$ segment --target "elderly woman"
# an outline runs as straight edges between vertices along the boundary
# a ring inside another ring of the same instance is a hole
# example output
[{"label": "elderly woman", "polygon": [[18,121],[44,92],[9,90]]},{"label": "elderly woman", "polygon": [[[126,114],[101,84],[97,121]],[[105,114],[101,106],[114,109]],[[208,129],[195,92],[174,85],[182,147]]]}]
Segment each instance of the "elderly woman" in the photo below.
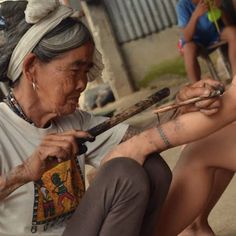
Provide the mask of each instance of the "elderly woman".
[{"label": "elderly woman", "polygon": [[[86,154],[78,155],[87,150],[76,141],[81,138],[91,141],[95,139],[84,131],[107,119],[102,117],[96,117],[77,109],[78,99],[86,86],[88,78],[94,77],[99,68],[96,58],[97,52],[91,35],[83,23],[77,19],[73,18],[73,10],[65,6],[61,6],[57,0],[29,0],[28,2],[18,1],[13,4],[23,4],[25,9],[25,18],[14,20],[16,12],[12,11],[12,17],[6,32],[6,42],[0,50],[0,75],[1,81],[9,81],[12,89],[0,106],[0,205],[1,209],[0,220],[0,235],[62,235],[67,221],[75,212],[63,235],[125,235],[129,236],[144,235],[152,235],[155,220],[165,197],[169,186],[171,177],[170,172],[164,161],[153,152],[164,150],[171,146],[180,144],[201,137],[233,120],[233,115],[229,116],[217,125],[209,125],[208,119],[203,114],[195,113],[193,119],[206,122],[201,129],[192,129],[192,125],[188,125],[191,120],[192,116],[183,116],[178,120],[146,131],[120,146],[104,159],[109,150],[135,133],[124,123],[97,137],[96,141],[87,144],[88,149]],[[89,163],[98,166],[103,158],[103,164],[85,194],[84,177],[84,168],[85,160]],[[179,128],[182,123],[187,125],[183,131]],[[220,113],[219,117],[230,109],[228,108]],[[1,8],[6,4],[11,2],[4,2]],[[210,90],[204,90],[209,94]]]},{"label": "elderly woman", "polygon": [[93,141],[93,137],[80,130],[86,130],[107,119],[103,117],[95,117],[77,108],[78,100],[85,88],[88,79],[99,73],[100,65],[96,59],[97,54],[91,34],[83,23],[73,16],[73,10],[65,6],[60,5],[56,0],[3,2],[1,6],[1,14],[7,21],[7,28],[5,32],[6,42],[0,49],[0,75],[1,81],[8,81],[12,88],[4,101],[0,105],[0,221],[0,235],[62,235],[65,224],[77,208],[75,216],[64,235],[129,235],[151,235],[156,215],[166,195],[171,179],[171,174],[168,167],[158,154],[149,157],[143,168],[136,161],[122,157],[108,162],[102,166],[93,182],[85,194],[84,175],[84,166],[85,162],[98,166],[101,160],[110,148],[136,133],[125,124],[119,125],[97,137],[95,141],[88,144],[86,154],[78,155],[86,149],[75,140],[82,138]]}]

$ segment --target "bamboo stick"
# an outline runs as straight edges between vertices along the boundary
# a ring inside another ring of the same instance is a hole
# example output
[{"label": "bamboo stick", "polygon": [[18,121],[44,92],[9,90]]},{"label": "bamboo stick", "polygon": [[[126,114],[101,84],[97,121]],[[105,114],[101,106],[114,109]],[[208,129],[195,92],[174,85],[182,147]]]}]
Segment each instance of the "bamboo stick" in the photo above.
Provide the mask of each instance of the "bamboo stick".
[{"label": "bamboo stick", "polygon": [[171,110],[176,109],[183,106],[195,103],[197,102],[206,100],[210,98],[217,97],[221,95],[222,95],[223,91],[221,90],[215,90],[215,91],[211,93],[208,97],[198,97],[189,99],[182,102],[180,102],[176,104],[172,104],[161,107],[158,108],[153,110],[154,113],[161,113],[166,112]]},{"label": "bamboo stick", "polygon": [[[210,0],[205,0],[205,1],[208,5],[210,11],[213,12],[214,8],[214,1]],[[220,36],[220,30],[216,17],[215,19],[215,14],[212,13],[213,17],[213,22],[215,25],[217,31]]]}]

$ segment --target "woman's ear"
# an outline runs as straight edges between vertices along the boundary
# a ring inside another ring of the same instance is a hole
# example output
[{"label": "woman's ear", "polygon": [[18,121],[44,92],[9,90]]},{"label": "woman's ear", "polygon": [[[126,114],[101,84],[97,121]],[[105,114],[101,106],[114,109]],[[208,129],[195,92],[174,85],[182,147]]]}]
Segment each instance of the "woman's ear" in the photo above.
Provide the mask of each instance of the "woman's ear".
[{"label": "woman's ear", "polygon": [[23,73],[23,77],[30,81],[31,83],[34,82],[35,78],[36,71],[38,60],[38,59],[34,53],[31,53],[27,55],[24,60],[23,65],[22,71]]}]

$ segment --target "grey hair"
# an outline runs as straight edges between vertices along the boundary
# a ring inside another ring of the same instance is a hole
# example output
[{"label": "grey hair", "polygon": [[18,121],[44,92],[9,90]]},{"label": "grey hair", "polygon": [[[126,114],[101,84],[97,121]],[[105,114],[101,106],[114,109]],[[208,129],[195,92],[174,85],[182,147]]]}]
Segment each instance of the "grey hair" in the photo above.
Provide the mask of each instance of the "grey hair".
[{"label": "grey hair", "polygon": [[71,18],[67,18],[60,23],[56,28],[49,33],[44,36],[37,45],[34,49],[33,52],[40,60],[44,62],[48,62],[65,52],[72,49],[79,47],[83,45],[89,41],[93,42],[92,37],[87,27],[80,21]]},{"label": "grey hair", "polygon": [[[32,52],[43,62],[48,62],[59,56],[67,51],[81,46],[90,41],[94,44],[92,36],[87,27],[79,20],[71,18],[66,18],[58,25],[51,31],[44,36],[35,47]],[[7,76],[7,71],[12,52],[21,38],[25,33],[32,25],[27,23],[24,18],[24,14],[18,11],[16,12],[12,12],[12,14],[18,14],[17,21],[14,21],[14,17],[11,18],[11,22],[8,22],[9,26],[5,33],[6,39],[4,45],[0,49],[0,81],[6,81],[11,82]],[[23,5],[23,1],[18,1],[20,2],[15,2]]]}]

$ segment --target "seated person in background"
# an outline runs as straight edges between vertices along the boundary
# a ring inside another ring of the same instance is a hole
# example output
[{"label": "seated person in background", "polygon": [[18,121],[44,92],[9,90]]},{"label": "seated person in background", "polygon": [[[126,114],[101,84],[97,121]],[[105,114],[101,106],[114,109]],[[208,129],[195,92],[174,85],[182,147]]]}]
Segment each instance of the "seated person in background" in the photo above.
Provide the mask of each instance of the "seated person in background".
[{"label": "seated person in background", "polygon": [[236,34],[236,28],[227,22],[229,22],[226,16],[224,9],[221,6],[221,0],[215,0],[215,5],[221,9],[222,16],[218,23],[221,27],[220,32],[218,32],[217,28],[214,23],[209,20],[207,13],[209,9],[208,5],[205,0],[179,0],[176,8],[178,19],[178,24],[182,31],[182,37],[179,42],[179,47],[183,53],[184,57],[185,65],[188,77],[191,82],[195,82],[201,79],[201,70],[197,58],[200,52],[201,47],[207,47],[220,40],[228,42],[228,53],[233,75],[236,75],[236,46],[235,42]]}]

